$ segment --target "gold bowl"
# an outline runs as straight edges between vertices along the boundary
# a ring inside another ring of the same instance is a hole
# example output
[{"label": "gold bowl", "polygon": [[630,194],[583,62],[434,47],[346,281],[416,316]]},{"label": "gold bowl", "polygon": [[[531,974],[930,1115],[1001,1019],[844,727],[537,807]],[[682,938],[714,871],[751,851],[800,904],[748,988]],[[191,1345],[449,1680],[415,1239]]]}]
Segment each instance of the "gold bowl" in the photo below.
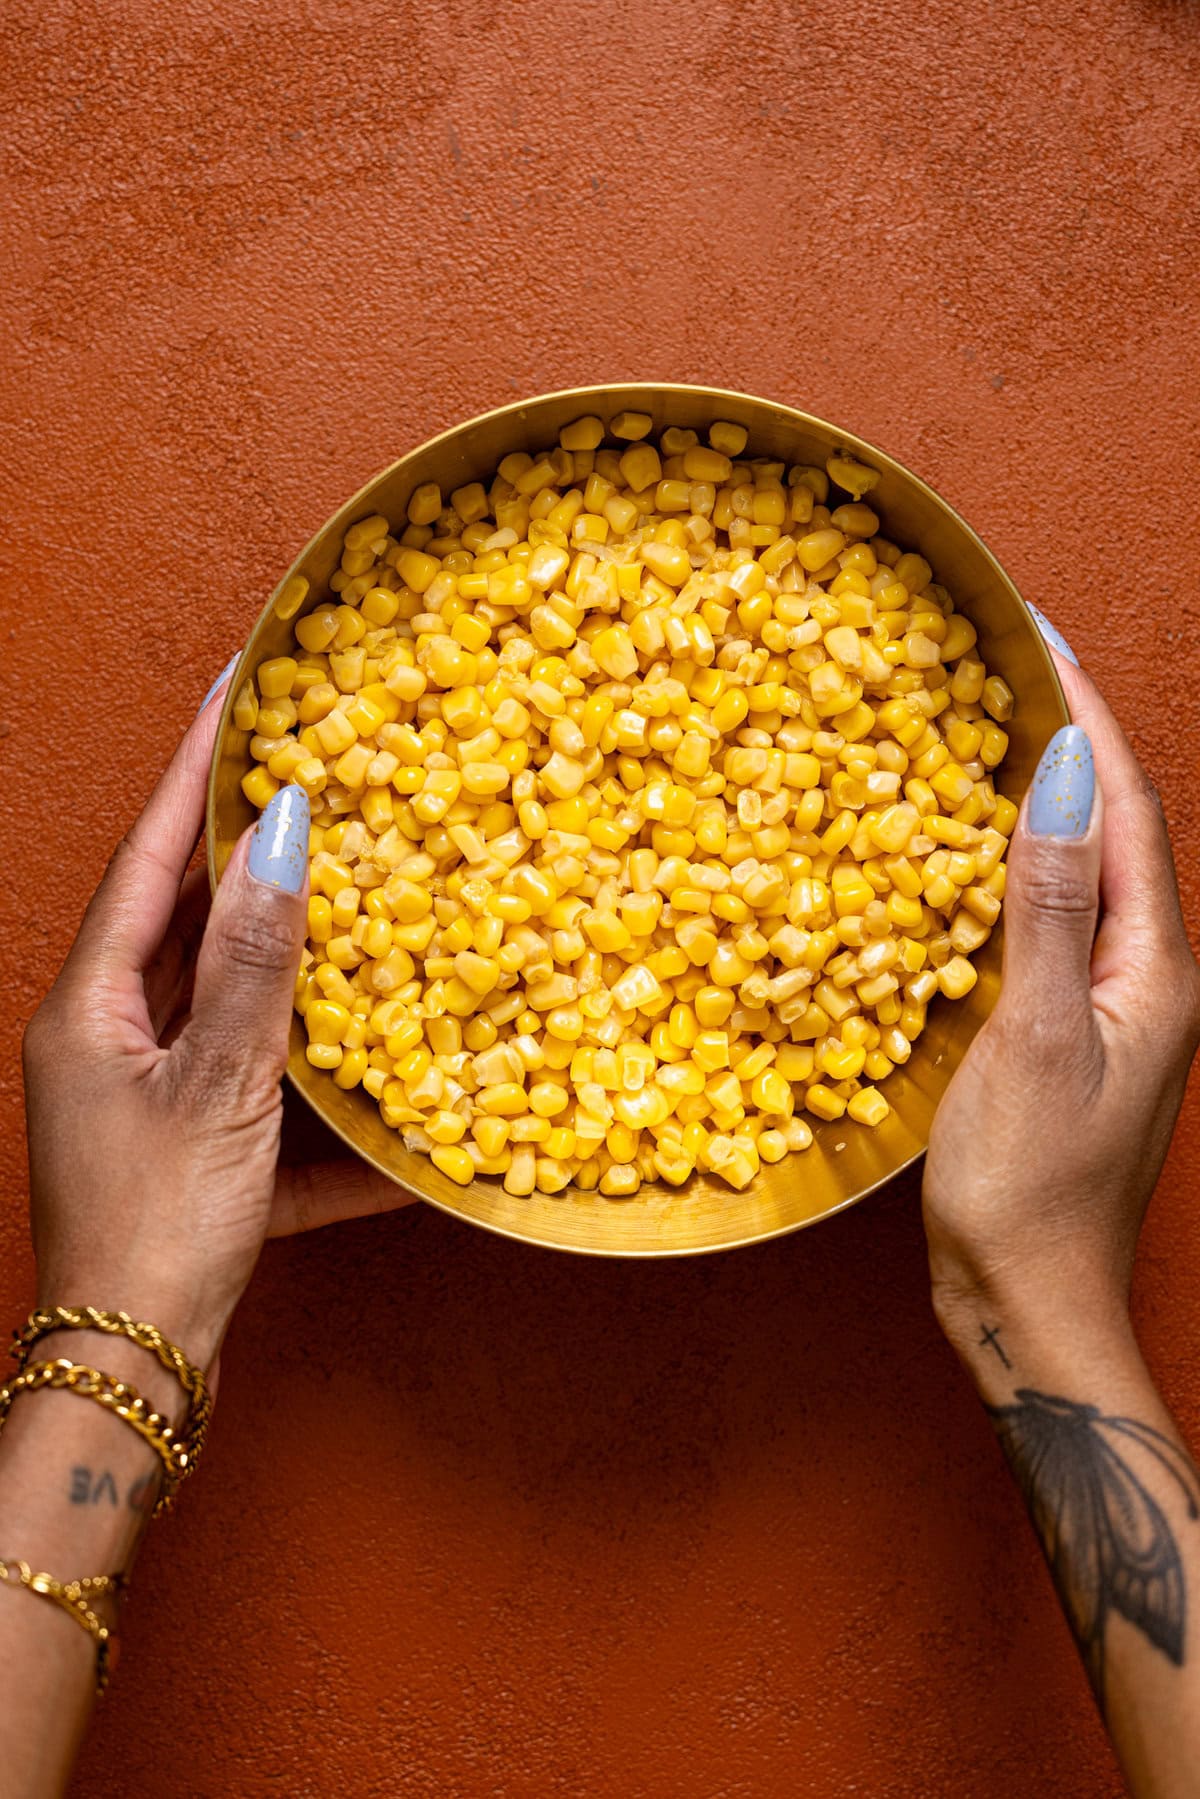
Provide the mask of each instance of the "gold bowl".
[{"label": "gold bowl", "polygon": [[[1069,715],[1044,641],[1011,581],[971,528],[924,482],[864,440],[810,415],[752,396],[674,384],[631,384],[566,390],[503,407],[455,427],[401,457],[340,508],[302,551],[266,605],[239,662],[222,715],[209,785],[207,817],[210,879],[215,883],[237,839],[256,816],[239,783],[249,764],[248,735],[231,722],[232,696],[247,673],[268,657],[290,653],[293,621],[277,604],[286,582],[298,574],[309,581],[308,605],[326,599],[348,527],[374,512],[402,520],[413,488],[433,480],[445,493],[474,479],[488,480],[505,453],[554,445],[561,426],[584,413],[610,418],[625,408],[653,415],[655,433],[670,425],[702,431],[717,418],[746,426],[749,454],[822,466],[833,451],[844,450],[882,473],[869,502],[881,514],[883,532],[903,548],[920,552],[976,627],[986,665],[1005,679],[1017,697],[999,786],[1016,802],[1024,795],[1046,741]],[[995,1001],[1000,982],[1001,932],[997,930],[975,959],[980,980],[961,1002],[936,1001],[910,1061],[885,1083],[892,1113],[876,1128],[812,1119],[812,1148],[761,1170],[740,1193],[698,1172],[681,1189],[650,1182],[626,1200],[568,1189],[558,1196],[512,1197],[491,1177],[459,1188],[383,1123],[375,1103],[363,1091],[343,1091],[305,1058],[306,1034],[299,1019],[293,1019],[288,1078],[328,1127],[359,1155],[415,1196],[505,1236],[576,1252],[633,1257],[702,1253],[758,1241],[814,1223],[864,1197],[913,1162],[926,1148],[933,1114],[955,1068]]]}]

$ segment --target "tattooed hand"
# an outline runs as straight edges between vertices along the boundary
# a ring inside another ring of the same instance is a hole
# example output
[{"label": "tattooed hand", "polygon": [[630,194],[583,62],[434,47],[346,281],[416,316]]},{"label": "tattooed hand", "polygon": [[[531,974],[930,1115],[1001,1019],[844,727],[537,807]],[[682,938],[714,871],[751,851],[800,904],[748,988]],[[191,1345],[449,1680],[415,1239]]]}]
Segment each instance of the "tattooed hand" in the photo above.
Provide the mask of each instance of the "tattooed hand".
[{"label": "tattooed hand", "polygon": [[1166,827],[1152,789],[1105,703],[1073,662],[1056,657],[1075,723],[1055,736],[1043,757],[1012,843],[1006,904],[1004,977],[1000,1002],[960,1067],[934,1121],[923,1194],[935,1309],[948,1336],[981,1392],[1029,1513],[1127,1779],[1138,1799],[1191,1799],[1200,1758],[1200,1680],[1187,1596],[1200,1586],[1200,1479],[1136,1347],[1126,1303],[1138,1233],[1169,1142],[1200,1031],[1200,978],[1185,936]]},{"label": "tattooed hand", "polygon": [[[974,1350],[995,1320],[1005,1319],[1011,1351],[1013,1329],[1036,1316],[1039,1331],[1084,1324],[1106,1328],[1125,1316],[1135,1242],[1170,1139],[1200,1031],[1200,977],[1185,935],[1168,835],[1156,795],[1109,709],[1084,673],[1060,656],[1056,661],[1076,723],[1055,737],[1043,758],[1013,840],[1006,897],[1004,978],[1000,1003],[960,1067],[936,1116],[924,1178],[924,1202],[935,1306],[956,1347]],[[1003,1335],[982,1349],[997,1370],[1008,1356]]]}]

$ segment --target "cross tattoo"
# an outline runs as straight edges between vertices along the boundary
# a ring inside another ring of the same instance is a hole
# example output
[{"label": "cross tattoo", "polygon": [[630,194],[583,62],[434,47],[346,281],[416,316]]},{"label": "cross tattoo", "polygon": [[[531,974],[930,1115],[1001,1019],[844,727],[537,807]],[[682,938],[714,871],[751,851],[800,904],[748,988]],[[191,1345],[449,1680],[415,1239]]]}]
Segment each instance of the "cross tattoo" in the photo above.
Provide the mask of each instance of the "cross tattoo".
[{"label": "cross tattoo", "polygon": [[1012,1365],[1002,1346],[999,1341],[999,1327],[985,1327],[978,1345],[982,1347],[987,1346],[993,1348],[1006,1369],[1010,1369]]}]

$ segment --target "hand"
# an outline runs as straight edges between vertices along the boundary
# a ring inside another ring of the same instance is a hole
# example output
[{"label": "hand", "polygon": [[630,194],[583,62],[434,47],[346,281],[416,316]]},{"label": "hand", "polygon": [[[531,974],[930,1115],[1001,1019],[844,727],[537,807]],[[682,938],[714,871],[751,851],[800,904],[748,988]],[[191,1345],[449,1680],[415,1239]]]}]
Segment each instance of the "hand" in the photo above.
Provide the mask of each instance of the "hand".
[{"label": "hand", "polygon": [[[1007,883],[1003,988],[997,1007],[960,1066],[936,1115],[925,1172],[923,1197],[935,1306],[952,1340],[979,1329],[980,1305],[1039,1329],[1124,1325],[1137,1235],[1165,1156],[1200,1033],[1200,977],[1185,934],[1168,835],[1157,797],[1109,709],[1087,677],[1074,665],[1056,658],[1075,722],[1058,775],[1046,770],[1056,745],[1044,757],[1013,838]],[[1089,741],[1094,752],[1096,792],[1088,814]],[[1064,775],[1073,789],[1062,805],[1054,800]]]},{"label": "hand", "polygon": [[267,1236],[405,1203],[405,1192],[357,1161],[277,1172],[282,1106],[280,1079],[285,1064],[294,979],[304,938],[308,809],[302,790],[286,788],[236,848],[210,911],[205,873],[187,870],[202,824],[205,786],[220,707],[214,694],[185,737],[142,814],[117,850],[58,979],[25,1033],[25,1059],[34,1243],[41,1301],[120,1308],[156,1324],[202,1366],[210,1363]]}]

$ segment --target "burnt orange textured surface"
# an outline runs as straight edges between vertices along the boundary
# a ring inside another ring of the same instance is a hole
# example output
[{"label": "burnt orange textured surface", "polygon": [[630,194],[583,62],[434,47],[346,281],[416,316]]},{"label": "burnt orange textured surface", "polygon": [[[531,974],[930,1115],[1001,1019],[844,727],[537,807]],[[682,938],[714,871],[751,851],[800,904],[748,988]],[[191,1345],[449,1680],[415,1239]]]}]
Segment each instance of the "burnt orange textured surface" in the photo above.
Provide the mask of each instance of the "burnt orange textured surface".
[{"label": "burnt orange textured surface", "polygon": [[[1193,246],[1200,196],[1196,11],[1176,0],[914,7],[905,0],[483,7],[458,0],[73,5],[12,0],[2,26],[1,167],[22,201],[4,223],[0,827],[3,831],[0,1125],[8,1177],[0,1227],[0,1300],[13,1319],[29,1298],[17,1042],[111,848],[180,730],[297,547],[370,472],[439,427],[520,394],[617,377],[691,380],[764,392],[844,423],[901,457],[963,511],[1104,684],[1162,787],[1197,919],[1194,644],[1200,622],[1191,548],[1200,536],[1200,303]],[[207,1470],[141,1556],[121,1674],[94,1730],[77,1790],[117,1799],[288,1795],[908,1795],[1116,1794],[1120,1786],[990,1432],[929,1317],[914,1183],[807,1234],[698,1264],[619,1267],[522,1250],[421,1208],[270,1249],[230,1339]],[[1200,1435],[1200,1235],[1195,1228],[1200,1126],[1194,1095],[1143,1242],[1137,1303],[1149,1356],[1194,1443]]]}]

